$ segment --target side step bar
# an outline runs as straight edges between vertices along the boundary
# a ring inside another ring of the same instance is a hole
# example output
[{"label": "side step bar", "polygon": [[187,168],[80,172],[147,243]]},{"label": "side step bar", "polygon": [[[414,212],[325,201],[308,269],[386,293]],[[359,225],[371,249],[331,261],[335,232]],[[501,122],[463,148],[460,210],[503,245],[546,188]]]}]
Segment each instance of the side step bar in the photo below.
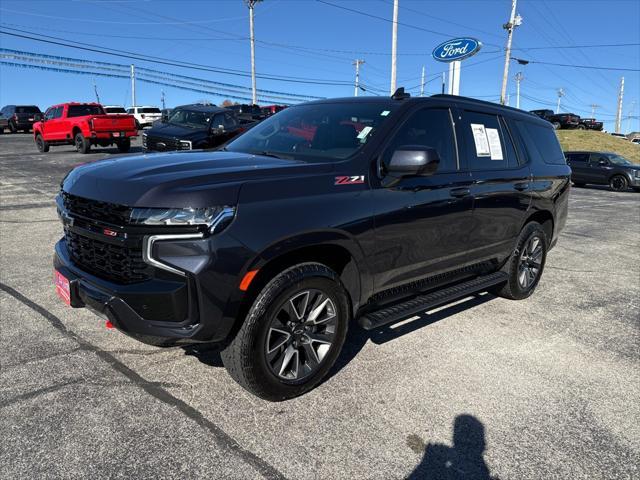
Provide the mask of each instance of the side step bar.
[{"label": "side step bar", "polygon": [[358,319],[359,325],[366,330],[372,330],[390,323],[402,320],[414,315],[478,292],[483,291],[507,281],[507,274],[503,272],[497,272],[483,276],[426,294],[421,294],[406,301],[389,306],[376,311],[365,314]]}]

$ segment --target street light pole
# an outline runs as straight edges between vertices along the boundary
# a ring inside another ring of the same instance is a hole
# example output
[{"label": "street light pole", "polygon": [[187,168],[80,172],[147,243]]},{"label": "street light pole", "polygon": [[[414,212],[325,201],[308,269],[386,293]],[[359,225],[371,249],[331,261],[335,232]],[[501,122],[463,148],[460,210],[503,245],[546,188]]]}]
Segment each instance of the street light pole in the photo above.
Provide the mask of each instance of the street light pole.
[{"label": "street light pole", "polygon": [[396,90],[397,68],[397,33],[399,0],[394,0],[393,16],[392,33],[392,52],[391,73],[391,77],[390,90],[392,96]]},{"label": "street light pole", "polygon": [[563,88],[560,88],[557,92],[558,98],[557,103],[556,114],[560,113],[560,109],[561,99],[565,94]]},{"label": "street light pole", "polygon": [[425,67],[423,64],[422,68],[421,81],[420,95],[421,97],[424,96],[425,77]]},{"label": "street light pole", "polygon": [[524,77],[521,71],[515,74],[516,86],[516,108],[520,109],[520,84]]},{"label": "street light pole", "polygon": [[500,103],[504,105],[506,100],[506,92],[507,88],[509,64],[510,60],[513,30],[522,23],[522,19],[518,14],[516,17],[516,8],[517,0],[512,0],[512,7],[509,22],[503,25],[503,27],[508,33],[507,44],[505,50],[505,60],[501,93]]},{"label": "street light pole", "polygon": [[255,67],[255,50],[254,27],[254,8],[256,4],[262,0],[245,0],[249,9],[250,31],[251,64],[251,71],[252,93],[252,104],[257,104],[256,76]]}]

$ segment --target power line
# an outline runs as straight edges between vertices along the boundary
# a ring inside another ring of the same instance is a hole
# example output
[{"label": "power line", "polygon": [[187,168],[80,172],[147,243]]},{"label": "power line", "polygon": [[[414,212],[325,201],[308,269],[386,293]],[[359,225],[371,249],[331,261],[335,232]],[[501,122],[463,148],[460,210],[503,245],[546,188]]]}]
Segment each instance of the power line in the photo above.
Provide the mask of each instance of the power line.
[{"label": "power line", "polygon": [[525,62],[524,64],[530,63],[531,64],[536,64],[556,66],[587,69],[600,70],[621,71],[625,71],[640,72],[640,69],[636,69],[620,67],[608,67],[585,65],[565,64],[548,62],[544,62],[531,60],[527,60],[511,57],[511,59],[520,62]]},{"label": "power line", "polygon": [[[0,34],[23,38],[39,42],[51,44],[124,58],[145,61],[158,64],[161,64],[204,71],[209,71],[222,74],[246,77],[250,77],[250,73],[241,70],[227,69],[189,62],[176,62],[165,58],[152,56],[126,51],[113,49],[96,45],[86,44],[91,46],[87,47],[71,44],[71,40],[67,39],[39,34],[42,37],[54,38],[61,41],[48,40],[32,36],[37,34],[26,35],[13,32],[8,32],[0,29]],[[352,86],[351,82],[339,80],[317,79],[301,77],[297,77],[279,76],[267,74],[257,75],[257,78],[293,83],[326,85],[343,86]]]}]

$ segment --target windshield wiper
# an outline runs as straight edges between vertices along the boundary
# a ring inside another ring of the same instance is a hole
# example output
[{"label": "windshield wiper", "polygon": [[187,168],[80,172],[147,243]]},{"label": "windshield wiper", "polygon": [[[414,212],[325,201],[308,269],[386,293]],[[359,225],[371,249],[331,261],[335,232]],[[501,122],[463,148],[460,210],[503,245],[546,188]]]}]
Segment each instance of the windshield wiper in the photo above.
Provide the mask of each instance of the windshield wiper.
[{"label": "windshield wiper", "polygon": [[259,152],[252,152],[253,154],[281,159],[284,158],[280,156],[269,151],[263,151]]}]

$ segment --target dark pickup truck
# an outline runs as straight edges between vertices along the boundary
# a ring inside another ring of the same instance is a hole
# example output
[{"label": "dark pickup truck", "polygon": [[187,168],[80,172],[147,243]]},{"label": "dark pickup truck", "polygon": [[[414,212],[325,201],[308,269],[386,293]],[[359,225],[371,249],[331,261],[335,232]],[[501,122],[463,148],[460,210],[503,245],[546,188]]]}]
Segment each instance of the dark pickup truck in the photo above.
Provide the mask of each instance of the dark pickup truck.
[{"label": "dark pickup truck", "polygon": [[457,96],[410,97],[401,90],[389,98],[367,97],[324,100],[292,106],[264,120],[217,151],[179,152],[115,158],[76,167],[63,180],[56,200],[65,235],[55,246],[55,290],[67,305],[90,308],[122,332],[146,342],[161,345],[209,342],[217,344],[228,373],[247,390],[267,400],[278,401],[301,395],[319,384],[335,363],[354,321],[367,330],[375,330],[486,289],[511,300],[530,297],[539,283],[548,254],[566,223],[571,174],[551,124],[524,111]]},{"label": "dark pickup truck", "polygon": [[595,120],[597,119],[591,118],[581,118],[580,122],[577,128],[580,129],[585,129],[589,130],[602,131],[603,129],[603,122],[599,122]]},{"label": "dark pickup truck", "polygon": [[154,123],[152,128],[142,133],[142,146],[147,151],[169,151],[213,148],[223,144],[246,130],[246,125],[241,125],[234,112],[213,105],[194,104],[180,106],[173,109],[168,117]]},{"label": "dark pickup truck", "polygon": [[553,124],[554,128],[559,129],[573,129],[580,128],[581,120],[579,116],[571,113],[565,113],[555,114],[552,110],[546,109],[534,110],[530,112],[548,121]]}]

